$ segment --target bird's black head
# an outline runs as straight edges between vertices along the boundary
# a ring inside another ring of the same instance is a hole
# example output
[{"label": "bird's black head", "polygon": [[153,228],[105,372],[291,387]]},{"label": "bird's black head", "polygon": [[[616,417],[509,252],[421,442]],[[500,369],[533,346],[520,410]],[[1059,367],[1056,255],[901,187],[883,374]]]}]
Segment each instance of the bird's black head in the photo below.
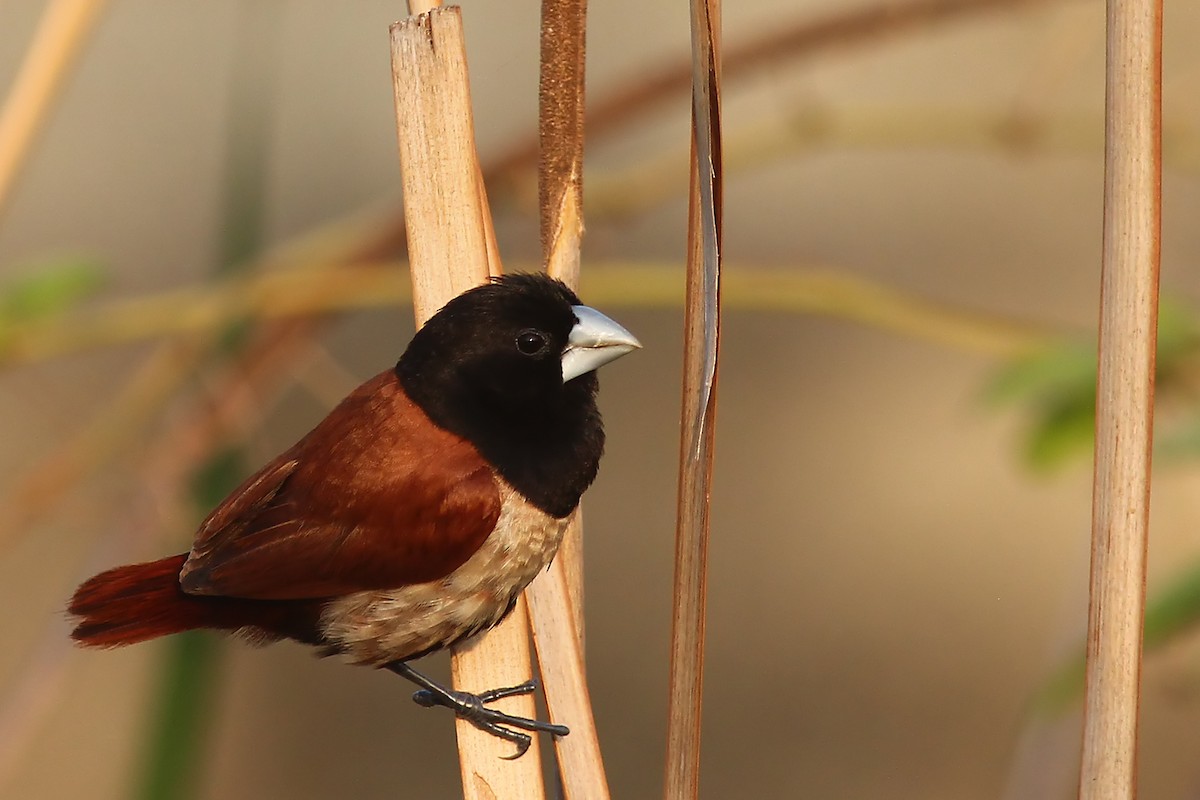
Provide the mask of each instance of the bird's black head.
[{"label": "bird's black head", "polygon": [[569,514],[595,476],[605,437],[595,399],[598,383],[593,369],[639,346],[627,331],[588,307],[564,284],[541,274],[513,274],[467,291],[450,301],[417,332],[395,369],[405,392],[436,424],[471,441],[507,481],[543,510],[559,517]]}]

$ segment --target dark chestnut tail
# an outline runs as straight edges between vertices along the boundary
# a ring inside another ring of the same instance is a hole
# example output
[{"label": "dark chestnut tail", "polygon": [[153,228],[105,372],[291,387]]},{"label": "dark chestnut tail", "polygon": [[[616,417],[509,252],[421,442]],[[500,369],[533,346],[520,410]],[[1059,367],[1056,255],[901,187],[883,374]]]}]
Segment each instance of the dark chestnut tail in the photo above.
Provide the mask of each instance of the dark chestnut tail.
[{"label": "dark chestnut tail", "polygon": [[69,613],[79,619],[71,637],[87,646],[110,647],[131,644],[178,632],[207,626],[210,615],[203,598],[189,597],[180,590],[178,575],[187,556],[183,554],[148,563],[117,567],[94,576],[77,589],[68,608]]},{"label": "dark chestnut tail", "polygon": [[117,647],[194,629],[244,630],[254,639],[268,641],[286,636],[311,644],[321,643],[315,629],[320,605],[309,601],[272,601],[188,595],[180,589],[179,574],[188,555],[182,554],[147,563],[117,567],[92,577],[77,589],[67,609],[78,621],[71,637],[87,647]]}]

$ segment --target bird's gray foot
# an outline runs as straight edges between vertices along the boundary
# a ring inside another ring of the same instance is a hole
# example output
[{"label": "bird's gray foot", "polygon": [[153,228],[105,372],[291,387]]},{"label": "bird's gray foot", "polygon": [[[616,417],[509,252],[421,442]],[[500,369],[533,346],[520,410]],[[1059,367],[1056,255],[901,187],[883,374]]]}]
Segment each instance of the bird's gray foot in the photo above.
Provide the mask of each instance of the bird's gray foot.
[{"label": "bird's gray foot", "polygon": [[516,686],[499,688],[476,693],[463,692],[450,690],[433,681],[403,662],[394,662],[386,665],[388,669],[423,687],[412,695],[414,702],[424,707],[442,706],[451,709],[458,716],[483,731],[513,743],[518,751],[507,759],[519,758],[530,748],[533,739],[527,734],[511,728],[560,736],[566,736],[570,731],[566,726],[549,723],[512,715],[490,708],[486,704],[502,698],[532,693],[539,687],[536,678]]}]

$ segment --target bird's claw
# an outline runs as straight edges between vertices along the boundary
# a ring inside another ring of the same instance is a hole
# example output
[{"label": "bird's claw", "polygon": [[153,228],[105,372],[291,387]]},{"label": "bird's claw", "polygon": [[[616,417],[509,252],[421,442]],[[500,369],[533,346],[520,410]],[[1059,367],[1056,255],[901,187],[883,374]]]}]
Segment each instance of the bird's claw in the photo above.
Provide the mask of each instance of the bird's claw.
[{"label": "bird's claw", "polygon": [[524,755],[533,742],[529,735],[510,729],[514,727],[534,732],[542,732],[557,736],[565,736],[570,732],[566,726],[549,723],[508,714],[494,709],[488,708],[486,704],[502,698],[532,693],[538,688],[538,681],[534,679],[516,686],[499,688],[476,693],[453,691],[444,695],[429,689],[421,689],[413,694],[413,701],[424,707],[444,706],[451,709],[459,717],[469,722],[477,728],[514,744],[517,748],[517,753],[502,758],[512,760]]}]

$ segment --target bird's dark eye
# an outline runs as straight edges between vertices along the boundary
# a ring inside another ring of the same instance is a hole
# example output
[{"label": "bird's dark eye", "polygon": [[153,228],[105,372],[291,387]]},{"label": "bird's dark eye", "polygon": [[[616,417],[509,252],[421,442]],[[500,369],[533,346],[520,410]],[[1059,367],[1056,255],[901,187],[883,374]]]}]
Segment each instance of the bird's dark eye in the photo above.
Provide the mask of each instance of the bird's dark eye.
[{"label": "bird's dark eye", "polygon": [[534,356],[544,351],[548,344],[546,335],[536,330],[525,330],[518,334],[516,341],[517,348],[522,353],[529,356]]}]

